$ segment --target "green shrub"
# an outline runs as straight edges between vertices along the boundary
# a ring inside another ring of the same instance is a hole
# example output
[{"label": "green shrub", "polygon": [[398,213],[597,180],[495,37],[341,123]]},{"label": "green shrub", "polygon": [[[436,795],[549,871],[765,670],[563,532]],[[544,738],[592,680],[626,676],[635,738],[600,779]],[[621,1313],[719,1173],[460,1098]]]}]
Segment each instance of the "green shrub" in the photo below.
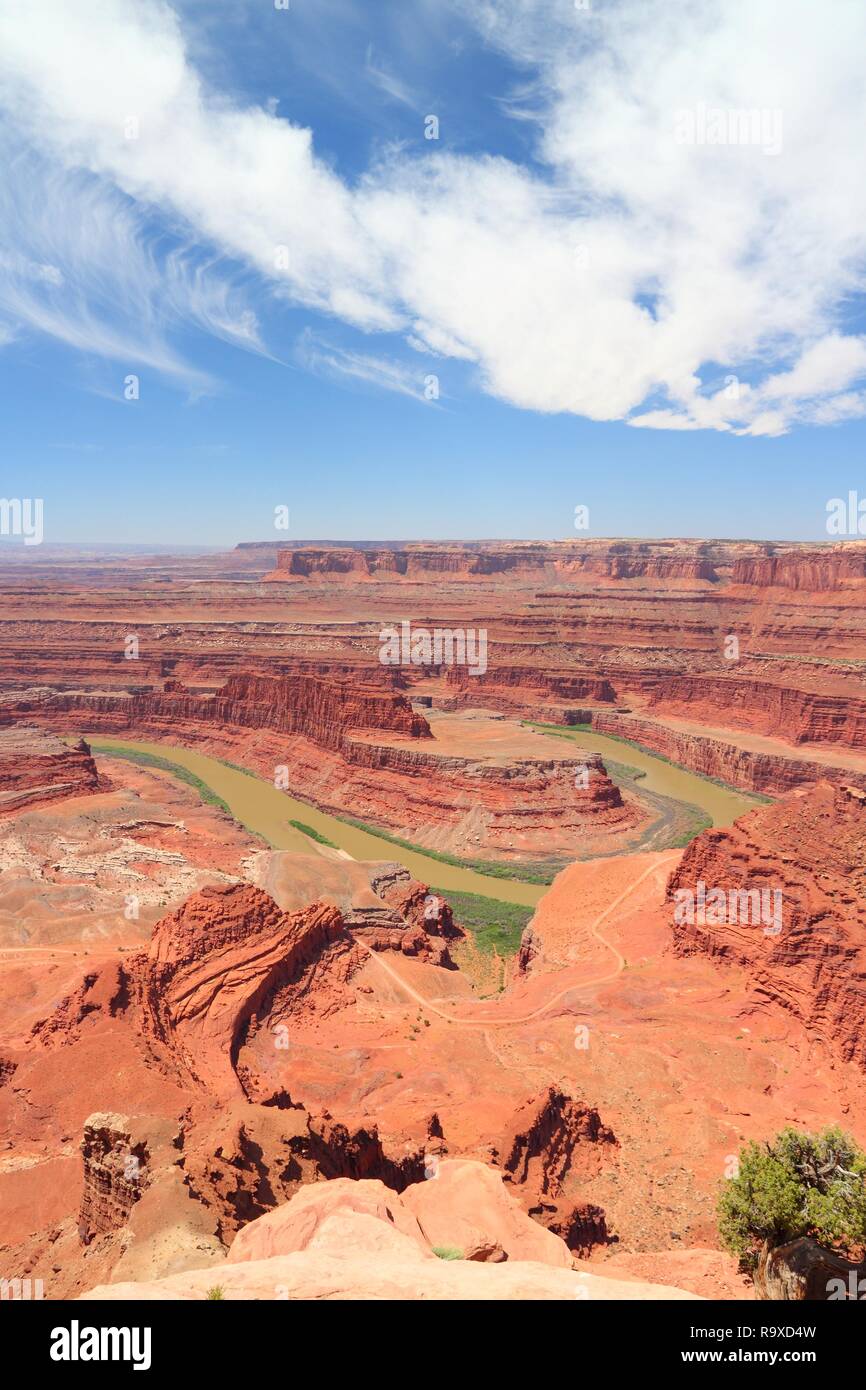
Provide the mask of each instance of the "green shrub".
[{"label": "green shrub", "polygon": [[441,1259],[446,1260],[464,1260],[464,1252],[456,1247],[444,1246],[433,1247],[434,1254]]},{"label": "green shrub", "polygon": [[740,1152],[738,1175],[726,1182],[718,1201],[719,1232],[724,1246],[738,1255],[744,1268],[754,1269],[763,1245],[776,1246],[806,1235],[842,1253],[862,1247],[866,1241],[866,1154],[839,1127],[830,1127],[815,1135],[790,1128],[783,1130],[772,1144],[751,1142]]}]

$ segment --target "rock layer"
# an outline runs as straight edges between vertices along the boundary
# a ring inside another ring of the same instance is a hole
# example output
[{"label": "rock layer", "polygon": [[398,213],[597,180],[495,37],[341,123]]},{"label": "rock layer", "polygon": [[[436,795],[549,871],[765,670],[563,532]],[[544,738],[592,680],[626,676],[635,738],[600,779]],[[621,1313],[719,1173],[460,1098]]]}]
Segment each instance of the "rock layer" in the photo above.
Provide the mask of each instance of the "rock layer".
[{"label": "rock layer", "polygon": [[15,728],[0,728],[0,816],[10,815],[32,807],[72,797],[93,794],[100,786],[99,775],[88,744],[82,739],[75,743],[67,743],[43,729],[19,725]]},{"label": "rock layer", "polygon": [[[768,1001],[791,1012],[838,1057],[866,1069],[866,793],[854,788],[837,788],[824,784],[743,816],[730,829],[705,831],[691,843],[669,881],[674,951],[683,957],[698,952],[745,967],[753,978],[756,1001]],[[705,908],[702,920],[687,921],[675,905],[689,906],[688,893],[696,903],[700,883],[710,890],[778,893],[782,925],[778,934],[770,914],[756,921],[745,900],[728,898],[727,920],[717,921],[717,914]]]}]

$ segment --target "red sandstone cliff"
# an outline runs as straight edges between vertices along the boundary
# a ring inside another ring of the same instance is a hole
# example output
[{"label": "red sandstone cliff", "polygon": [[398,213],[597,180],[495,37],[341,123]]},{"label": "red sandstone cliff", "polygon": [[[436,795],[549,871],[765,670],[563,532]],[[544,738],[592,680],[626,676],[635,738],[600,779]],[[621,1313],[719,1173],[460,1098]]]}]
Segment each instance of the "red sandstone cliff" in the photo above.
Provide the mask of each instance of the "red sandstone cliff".
[{"label": "red sandstone cliff", "polygon": [[678,729],[659,721],[612,712],[592,711],[592,729],[633,741],[707,777],[718,778],[730,785],[761,793],[782,794],[796,788],[811,785],[822,778],[838,784],[866,784],[866,776],[811,760],[752,750],[718,737]]},{"label": "red sandstone cliff", "polygon": [[301,674],[282,677],[232,676],[217,693],[201,693],[169,680],[162,692],[109,694],[86,691],[32,691],[0,702],[0,725],[17,722],[24,716],[85,710],[93,713],[93,726],[116,732],[157,727],[176,728],[185,724],[272,730],[276,733],[305,736],[323,748],[342,749],[351,730],[372,730],[403,734],[412,738],[431,737],[428,724],[404,695],[355,681]]},{"label": "red sandstone cliff", "polygon": [[464,578],[504,575],[560,574],[623,579],[715,581],[718,577],[712,560],[690,550],[681,542],[625,542],[455,543],[413,544],[402,547],[299,547],[278,552],[275,569],[265,577],[271,580],[317,577],[360,579],[434,576]]},{"label": "red sandstone cliff", "polygon": [[862,587],[866,579],[866,552],[861,548],[834,547],[811,551],[801,549],[763,556],[750,556],[737,559],[732,568],[731,582],[762,588],[776,587],[809,592],[834,591],[846,586]]},{"label": "red sandstone cliff", "polygon": [[99,776],[88,745],[82,739],[72,746],[42,729],[20,726],[13,729],[0,729],[0,816],[12,814],[23,809],[71,797],[91,794],[99,790]]},{"label": "red sandstone cliff", "polygon": [[866,748],[866,699],[858,699],[851,694],[838,695],[730,675],[699,678],[682,675],[662,679],[651,693],[650,706],[664,712],[708,723],[717,722],[762,733],[780,736],[793,743],[839,744],[851,748]]},{"label": "red sandstone cliff", "polygon": [[[840,1058],[866,1068],[866,793],[824,784],[743,816],[730,829],[705,831],[690,844],[668,884],[674,948],[678,955],[701,953],[745,967],[753,977],[756,1007],[769,1000],[790,1012]],[[732,920],[717,922],[705,909],[703,921],[676,920],[675,908],[682,890],[697,895],[699,882],[707,889],[780,892],[781,932],[768,934],[760,921],[754,925],[742,907],[724,914]]]}]

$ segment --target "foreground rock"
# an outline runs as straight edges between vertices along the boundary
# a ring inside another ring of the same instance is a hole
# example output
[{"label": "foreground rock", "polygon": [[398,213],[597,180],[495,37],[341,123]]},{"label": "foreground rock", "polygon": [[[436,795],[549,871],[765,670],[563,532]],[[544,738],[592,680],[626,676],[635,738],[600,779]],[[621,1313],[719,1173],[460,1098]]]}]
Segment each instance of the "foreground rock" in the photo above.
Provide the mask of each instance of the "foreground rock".
[{"label": "foreground rock", "polygon": [[[697,1297],[680,1289],[653,1283],[619,1281],[572,1269],[566,1248],[561,1263],[522,1259],[487,1261],[438,1257],[405,1200],[379,1182],[354,1183],[343,1180],[307,1188],[283,1208],[248,1225],[238,1237],[224,1263],[146,1283],[120,1283],[96,1287],[82,1297],[100,1300],[203,1300],[216,1288],[225,1300],[302,1299],[425,1301],[436,1300],[689,1300]],[[447,1184],[487,1187],[490,1181],[477,1173],[483,1164],[444,1165]]]}]

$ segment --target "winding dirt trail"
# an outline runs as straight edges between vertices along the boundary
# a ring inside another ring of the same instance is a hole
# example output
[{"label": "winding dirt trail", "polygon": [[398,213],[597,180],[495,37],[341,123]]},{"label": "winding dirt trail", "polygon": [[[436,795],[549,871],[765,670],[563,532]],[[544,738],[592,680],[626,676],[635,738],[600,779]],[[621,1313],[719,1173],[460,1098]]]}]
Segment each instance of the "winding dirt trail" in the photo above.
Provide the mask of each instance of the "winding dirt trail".
[{"label": "winding dirt trail", "polygon": [[605,973],[588,980],[573,984],[559,990],[541,1005],[528,1013],[518,1017],[473,1019],[456,1017],[438,1006],[402,978],[400,974],[367,944],[356,939],[356,944],[363,948],[402,991],[425,1008],[450,1024],[462,1027],[487,1029],[493,1027],[514,1026],[533,1021],[554,1006],[567,995],[592,988],[616,978],[626,966],[625,957],[598,931],[601,925],[635,890],[649,875],[664,868],[666,862],[678,857],[678,850],[651,864],[610,903],[606,906],[589,927],[589,934],[601,943],[614,957],[615,965]]}]

